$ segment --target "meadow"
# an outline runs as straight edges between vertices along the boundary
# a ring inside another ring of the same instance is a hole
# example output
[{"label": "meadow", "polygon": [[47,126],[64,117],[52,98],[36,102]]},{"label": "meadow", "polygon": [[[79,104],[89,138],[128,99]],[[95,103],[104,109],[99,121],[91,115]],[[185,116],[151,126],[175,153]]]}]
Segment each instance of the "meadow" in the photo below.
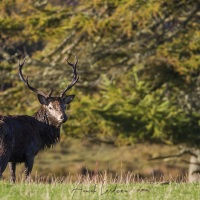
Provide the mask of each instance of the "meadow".
[{"label": "meadow", "polygon": [[34,199],[81,199],[85,200],[92,199],[118,199],[122,200],[129,199],[139,200],[148,199],[171,199],[192,200],[200,199],[200,184],[191,183],[187,183],[187,165],[179,159],[149,161],[148,158],[151,157],[175,153],[177,149],[176,147],[156,145],[140,144],[129,146],[118,147],[106,144],[92,144],[87,141],[63,141],[53,149],[41,152],[35,159],[35,163],[32,174],[32,180],[29,184],[23,181],[23,164],[17,165],[17,183],[13,184],[9,182],[9,173],[7,168],[3,175],[4,180],[0,182],[0,199]]}]

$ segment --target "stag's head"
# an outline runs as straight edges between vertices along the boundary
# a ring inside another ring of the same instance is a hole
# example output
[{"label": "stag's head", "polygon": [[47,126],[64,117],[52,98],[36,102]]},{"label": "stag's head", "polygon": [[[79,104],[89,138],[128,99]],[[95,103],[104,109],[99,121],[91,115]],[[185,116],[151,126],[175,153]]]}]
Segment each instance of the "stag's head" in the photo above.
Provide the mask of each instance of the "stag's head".
[{"label": "stag's head", "polygon": [[68,117],[67,116],[65,112],[66,106],[68,104],[74,99],[75,95],[65,95],[66,92],[75,85],[79,78],[76,71],[77,59],[76,60],[74,64],[71,63],[67,61],[70,66],[72,67],[73,71],[73,78],[71,83],[62,91],[60,95],[56,97],[52,97],[51,95],[52,95],[53,90],[52,90],[47,94],[31,86],[28,81],[28,77],[27,75],[25,79],[22,73],[22,68],[25,62],[25,58],[21,64],[19,60],[19,64],[18,62],[19,70],[19,75],[21,79],[28,88],[32,91],[36,93],[39,101],[46,113],[48,118],[49,119],[55,122],[60,126],[61,124],[66,122]]}]

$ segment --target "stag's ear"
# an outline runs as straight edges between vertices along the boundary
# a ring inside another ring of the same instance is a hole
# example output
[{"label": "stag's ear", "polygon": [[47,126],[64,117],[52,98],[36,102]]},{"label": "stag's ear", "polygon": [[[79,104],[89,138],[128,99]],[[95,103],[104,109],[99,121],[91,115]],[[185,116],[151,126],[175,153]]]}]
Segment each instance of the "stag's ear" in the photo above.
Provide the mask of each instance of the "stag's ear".
[{"label": "stag's ear", "polygon": [[65,104],[67,104],[72,103],[70,102],[74,99],[75,95],[69,95],[65,97],[64,96],[63,100]]},{"label": "stag's ear", "polygon": [[38,96],[37,94],[39,102],[43,105],[48,105],[48,103],[47,98],[42,95],[38,94]]}]

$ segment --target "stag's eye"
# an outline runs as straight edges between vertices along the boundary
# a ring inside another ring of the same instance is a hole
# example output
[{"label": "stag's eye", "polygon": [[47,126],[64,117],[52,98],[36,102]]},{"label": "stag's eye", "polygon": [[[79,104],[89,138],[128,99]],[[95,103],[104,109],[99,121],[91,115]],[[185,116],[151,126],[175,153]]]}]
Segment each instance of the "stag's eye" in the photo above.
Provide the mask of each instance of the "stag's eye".
[{"label": "stag's eye", "polygon": [[51,110],[53,110],[53,108],[51,107],[48,108]]}]

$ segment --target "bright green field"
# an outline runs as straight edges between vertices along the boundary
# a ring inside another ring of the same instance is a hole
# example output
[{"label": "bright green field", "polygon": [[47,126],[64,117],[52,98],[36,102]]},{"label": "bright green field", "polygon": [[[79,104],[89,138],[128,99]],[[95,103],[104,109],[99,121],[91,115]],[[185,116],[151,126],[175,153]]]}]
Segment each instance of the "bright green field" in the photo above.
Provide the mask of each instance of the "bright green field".
[{"label": "bright green field", "polygon": [[161,183],[152,183],[118,184],[105,184],[99,183],[95,185],[95,183],[73,184],[58,183],[48,184],[44,184],[40,183],[38,184],[34,183],[26,184],[24,183],[10,184],[6,182],[0,182],[0,199],[18,200],[24,199],[28,200],[29,199],[37,200],[42,199],[46,200],[51,199],[80,199],[84,200],[99,199],[105,199],[107,200],[112,199],[127,200],[131,199],[146,200],[161,200],[165,199],[178,200],[200,200],[200,184],[176,183],[163,184]]}]

